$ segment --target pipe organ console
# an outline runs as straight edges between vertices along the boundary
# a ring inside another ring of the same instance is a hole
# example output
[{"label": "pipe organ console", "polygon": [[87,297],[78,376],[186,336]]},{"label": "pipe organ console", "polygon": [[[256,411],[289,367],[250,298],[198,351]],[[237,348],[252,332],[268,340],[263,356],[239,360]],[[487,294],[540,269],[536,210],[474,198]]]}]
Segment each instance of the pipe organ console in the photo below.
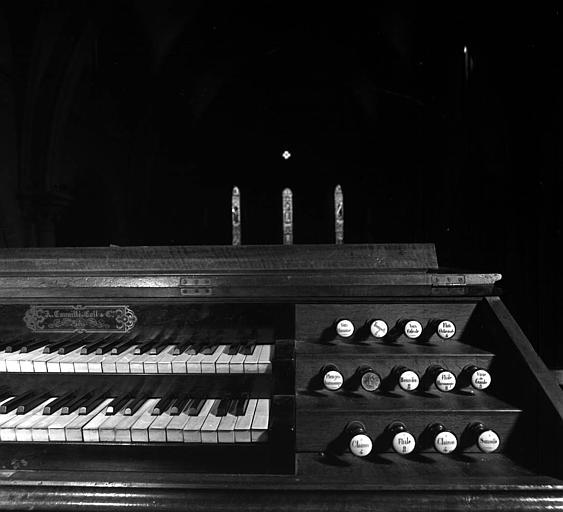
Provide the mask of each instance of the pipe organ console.
[{"label": "pipe organ console", "polygon": [[563,401],[558,387],[497,295],[495,284],[500,275],[442,271],[431,244],[337,245],[65,249],[13,249],[0,251],[0,502],[2,507],[71,510],[79,504],[89,509],[222,510],[231,508],[322,510],[538,510],[563,508],[562,433]]}]

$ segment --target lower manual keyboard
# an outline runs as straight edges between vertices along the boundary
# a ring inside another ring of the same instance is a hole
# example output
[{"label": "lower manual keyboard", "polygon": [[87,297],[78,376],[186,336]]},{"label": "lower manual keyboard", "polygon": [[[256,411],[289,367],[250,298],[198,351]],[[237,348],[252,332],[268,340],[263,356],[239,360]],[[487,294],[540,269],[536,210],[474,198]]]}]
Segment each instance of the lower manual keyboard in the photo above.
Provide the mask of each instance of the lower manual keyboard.
[{"label": "lower manual keyboard", "polygon": [[206,444],[231,443],[261,443],[267,441],[270,411],[270,399],[242,397],[237,399],[203,399],[183,397],[134,397],[130,396],[107,398],[87,393],[81,396],[70,394],[59,397],[28,394],[19,396],[4,397],[0,402],[0,441],[13,442],[139,443],[201,443]]}]

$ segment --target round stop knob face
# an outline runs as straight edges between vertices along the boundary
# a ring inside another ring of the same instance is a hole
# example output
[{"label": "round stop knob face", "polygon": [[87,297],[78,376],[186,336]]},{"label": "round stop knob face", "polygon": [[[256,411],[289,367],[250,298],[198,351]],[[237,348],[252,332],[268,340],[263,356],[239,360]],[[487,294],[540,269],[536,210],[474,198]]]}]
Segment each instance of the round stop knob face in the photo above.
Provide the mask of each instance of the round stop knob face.
[{"label": "round stop knob face", "polygon": [[398,432],[393,438],[392,443],[392,447],[395,452],[404,455],[410,454],[414,449],[416,444],[415,439],[409,432]]},{"label": "round stop knob face", "polygon": [[339,320],[336,326],[336,331],[338,335],[344,338],[350,338],[353,334],[355,329],[353,323],[349,320],[343,319]]},{"label": "round stop knob face", "polygon": [[456,377],[452,372],[448,371],[441,371],[437,376],[435,380],[435,384],[438,390],[444,392],[448,392],[454,389],[456,385]]},{"label": "round stop knob face", "polygon": [[499,437],[495,431],[491,430],[486,430],[479,435],[477,440],[477,444],[480,450],[485,453],[490,453],[496,451],[500,445],[500,441]]},{"label": "round stop knob face", "polygon": [[453,322],[446,320],[439,322],[436,333],[443,339],[448,339],[452,338],[455,334],[456,330],[455,324]]},{"label": "round stop knob face", "polygon": [[399,378],[399,384],[400,388],[406,391],[412,391],[416,389],[419,385],[419,377],[414,371],[409,370],[402,372]]},{"label": "round stop knob face", "polygon": [[382,338],[386,336],[388,332],[388,324],[383,320],[377,319],[372,321],[370,325],[370,331],[373,337],[378,338]]},{"label": "round stop knob face", "polygon": [[342,375],[339,371],[335,370],[331,370],[324,374],[323,379],[323,384],[326,389],[333,391],[340,389],[342,385],[344,380]]},{"label": "round stop knob face", "polygon": [[488,371],[480,369],[482,370],[476,370],[471,376],[471,384],[475,389],[482,390],[488,388],[491,383],[491,376]]},{"label": "round stop knob face", "polygon": [[364,434],[359,434],[352,437],[349,444],[350,450],[353,455],[360,457],[364,457],[370,454],[372,449],[372,441],[370,437]]},{"label": "round stop knob face", "polygon": [[361,380],[361,385],[364,390],[372,392],[377,390],[381,384],[381,380],[380,376],[376,373],[372,371],[368,371],[362,375]]},{"label": "round stop knob face", "polygon": [[434,440],[434,447],[439,453],[446,454],[453,452],[457,447],[457,438],[453,433],[448,431],[444,431],[439,433]]},{"label": "round stop knob face", "polygon": [[416,320],[411,320],[406,323],[404,328],[404,332],[407,337],[411,339],[415,339],[419,337],[422,333],[423,328],[421,323]]}]

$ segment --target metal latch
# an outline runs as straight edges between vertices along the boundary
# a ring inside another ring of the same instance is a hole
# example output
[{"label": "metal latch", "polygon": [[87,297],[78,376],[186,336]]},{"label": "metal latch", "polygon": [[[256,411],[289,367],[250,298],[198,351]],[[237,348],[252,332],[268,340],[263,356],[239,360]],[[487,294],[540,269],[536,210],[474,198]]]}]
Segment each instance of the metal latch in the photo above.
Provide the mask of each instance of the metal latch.
[{"label": "metal latch", "polygon": [[464,275],[444,274],[436,274],[432,276],[432,287],[458,287],[466,285],[466,279]]}]

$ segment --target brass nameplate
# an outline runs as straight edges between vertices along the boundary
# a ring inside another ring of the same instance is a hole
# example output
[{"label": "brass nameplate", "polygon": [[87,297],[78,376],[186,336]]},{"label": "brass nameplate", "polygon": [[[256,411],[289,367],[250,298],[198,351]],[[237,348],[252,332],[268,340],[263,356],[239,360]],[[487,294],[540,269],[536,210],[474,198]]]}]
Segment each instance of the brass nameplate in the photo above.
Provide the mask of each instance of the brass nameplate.
[{"label": "brass nameplate", "polygon": [[83,333],[127,333],[136,325],[137,318],[132,310],[127,306],[99,306],[67,305],[32,305],[26,312],[23,319],[27,327],[34,332]]}]

